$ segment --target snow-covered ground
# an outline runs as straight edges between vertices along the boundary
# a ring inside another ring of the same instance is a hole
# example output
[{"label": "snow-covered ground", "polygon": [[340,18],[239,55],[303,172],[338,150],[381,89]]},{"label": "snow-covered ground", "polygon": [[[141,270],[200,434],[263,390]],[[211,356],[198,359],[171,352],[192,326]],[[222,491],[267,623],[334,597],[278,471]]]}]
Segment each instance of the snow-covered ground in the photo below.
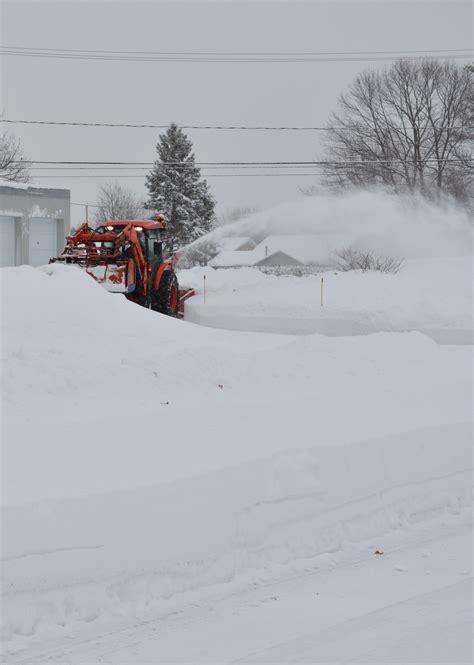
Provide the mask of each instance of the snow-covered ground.
[{"label": "snow-covered ground", "polygon": [[290,571],[281,572],[279,581],[257,580],[242,590],[227,587],[210,589],[197,599],[182,594],[166,601],[152,619],[117,622],[112,629],[91,621],[86,639],[70,626],[65,628],[62,642],[52,639],[43,641],[42,649],[30,658],[18,657],[12,662],[123,663],[178,662],[193,663],[226,662],[259,663],[283,663],[290,662],[379,664],[389,662],[398,664],[471,663],[472,606],[470,541],[466,525],[457,524],[451,519],[451,525],[430,523],[424,530],[412,533],[398,531],[382,540],[387,549],[383,555],[375,555],[369,547],[361,554],[343,562],[332,554],[324,560],[303,560]]},{"label": "snow-covered ground", "polygon": [[[214,327],[241,330],[295,334],[317,333],[334,336],[345,336],[384,331],[421,331],[441,343],[468,344],[473,343],[472,292],[474,261],[472,257],[456,258],[436,258],[405,261],[398,274],[384,274],[377,272],[341,272],[336,270],[302,277],[268,275],[252,268],[230,269],[196,268],[180,272],[180,282],[198,289],[199,296],[187,302],[186,320]],[[207,298],[204,304],[204,276],[206,280]],[[323,279],[323,304],[321,307],[321,279]]]},{"label": "snow-covered ground", "polygon": [[[470,330],[470,263],[464,258],[436,262],[409,262],[398,275],[325,275],[325,305],[320,307],[318,278],[273,278],[248,270],[208,274],[208,303],[188,301],[188,317],[211,325],[241,330],[221,330],[163,317],[106,292],[79,270],[62,266],[2,269],[2,643],[6,662],[64,662],[253,661],[470,662],[471,502],[471,346],[438,343],[420,329]],[[347,328],[317,328],[325,318],[336,320],[347,317]],[[312,322],[308,329],[290,329],[286,322],[299,318]],[[262,329],[249,321],[269,319],[268,334],[242,331]],[[203,272],[196,270],[180,277],[201,284]],[[369,324],[363,330],[350,330],[364,316]],[[287,335],[316,330],[327,334]],[[314,308],[307,300],[314,291]]]}]

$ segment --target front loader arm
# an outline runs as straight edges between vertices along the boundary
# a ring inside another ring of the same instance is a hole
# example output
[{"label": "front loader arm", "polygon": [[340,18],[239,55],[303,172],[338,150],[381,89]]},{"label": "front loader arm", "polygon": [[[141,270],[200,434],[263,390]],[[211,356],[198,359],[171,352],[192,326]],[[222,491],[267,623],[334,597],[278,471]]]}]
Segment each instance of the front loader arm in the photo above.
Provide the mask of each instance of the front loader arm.
[{"label": "front loader arm", "polygon": [[143,252],[137,232],[133,225],[129,225],[124,228],[123,232],[123,236],[127,239],[131,246],[133,258],[137,269],[142,279],[144,296],[148,294],[148,276],[147,263],[145,258]]}]

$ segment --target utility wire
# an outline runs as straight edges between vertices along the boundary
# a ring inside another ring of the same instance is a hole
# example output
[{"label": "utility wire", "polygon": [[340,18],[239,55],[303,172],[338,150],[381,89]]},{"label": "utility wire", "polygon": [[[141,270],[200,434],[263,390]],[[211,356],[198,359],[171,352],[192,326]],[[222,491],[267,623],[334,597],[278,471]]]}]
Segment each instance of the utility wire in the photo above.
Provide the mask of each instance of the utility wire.
[{"label": "utility wire", "polygon": [[[216,173],[206,174],[205,178],[234,177],[291,177],[308,176],[315,177],[316,173],[311,173]],[[144,179],[143,175],[122,175],[120,174],[104,175],[98,174],[100,175],[62,175],[34,176],[35,179],[41,179],[48,178],[52,180],[59,178],[78,179],[85,178],[83,179],[92,178],[96,179],[99,178],[131,178],[129,179],[137,178]]]},{"label": "utility wire", "polygon": [[[412,164],[414,160],[394,159],[376,159],[372,160],[357,160],[351,161],[347,160],[331,161],[316,160],[296,161],[254,161],[240,162],[236,161],[216,162],[200,162],[186,163],[175,161],[159,162],[159,166],[169,166],[187,168],[201,167],[230,166],[274,166],[272,165],[284,166],[303,165],[308,166],[321,165],[325,166],[332,165],[354,165],[377,164],[406,163]],[[111,162],[103,161],[44,161],[28,160],[29,164],[55,165],[66,166],[92,166],[99,165],[105,168],[109,166],[139,166],[146,167],[153,166],[156,162],[142,162],[120,161]],[[474,161],[474,158],[446,158],[442,159],[432,158],[421,160],[424,163],[434,162],[453,163],[457,162],[464,163]],[[19,164],[24,162],[24,160],[13,160],[12,163]]]},{"label": "utility wire", "polygon": [[[356,126],[327,127],[319,126],[283,126],[243,125],[179,125],[181,129],[206,130],[226,130],[249,131],[350,131],[357,128]],[[165,124],[146,124],[83,122],[28,120],[4,119],[0,118],[0,122],[14,124],[58,126],[100,127],[115,128],[165,129],[169,128],[171,123]],[[455,130],[464,130],[473,129],[473,127],[467,126],[446,126],[435,128],[440,131]]]},{"label": "utility wire", "polygon": [[284,63],[384,61],[398,59],[408,59],[419,60],[428,57],[439,59],[452,58],[471,58],[473,49],[457,49],[414,51],[404,51],[350,52],[318,52],[242,53],[157,52],[109,51],[54,49],[36,48],[32,47],[0,46],[0,54],[6,56],[75,60],[102,61],[198,63]]},{"label": "utility wire", "polygon": [[84,49],[68,49],[62,48],[58,49],[43,47],[27,47],[3,45],[0,48],[12,49],[25,51],[36,50],[50,52],[115,54],[138,55],[177,55],[200,56],[276,56],[280,55],[295,56],[309,56],[360,55],[370,54],[371,55],[409,53],[421,54],[432,53],[459,52],[469,51],[474,49],[470,48],[442,49],[388,50],[378,51],[364,51],[314,52],[239,52],[215,51],[206,52],[204,51],[193,51],[189,52],[183,51],[152,51],[148,50],[144,51],[120,50]]},{"label": "utility wire", "polygon": [[[149,167],[138,167],[134,166],[128,167],[112,167],[108,166],[100,167],[84,167],[32,167],[30,170],[37,172],[52,172],[59,171],[64,172],[89,171],[103,171],[105,170],[115,172],[125,171],[129,172],[134,171],[149,171]],[[217,170],[222,171],[237,169],[242,170],[250,169],[254,170],[263,169],[282,169],[282,168],[295,170],[309,168],[309,164],[281,165],[254,165],[232,166],[228,165],[220,166],[211,166],[203,167],[202,171],[213,171]],[[318,164],[313,165],[318,168],[324,165]]]}]

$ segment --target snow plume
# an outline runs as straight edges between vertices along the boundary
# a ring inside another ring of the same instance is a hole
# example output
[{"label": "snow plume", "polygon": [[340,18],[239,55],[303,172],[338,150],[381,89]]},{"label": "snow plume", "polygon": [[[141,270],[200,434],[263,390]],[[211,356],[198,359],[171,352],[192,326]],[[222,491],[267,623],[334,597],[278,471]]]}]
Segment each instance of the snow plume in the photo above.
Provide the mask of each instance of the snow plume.
[{"label": "snow plume", "polygon": [[382,255],[404,258],[424,258],[440,256],[460,256],[472,254],[472,229],[468,212],[448,198],[434,204],[419,196],[393,194],[383,190],[355,190],[350,192],[338,193],[323,191],[314,196],[300,198],[257,213],[224,228],[217,229],[204,237],[218,244],[220,239],[227,236],[250,236],[259,241],[270,235],[314,234],[323,236],[330,252],[349,247]]}]

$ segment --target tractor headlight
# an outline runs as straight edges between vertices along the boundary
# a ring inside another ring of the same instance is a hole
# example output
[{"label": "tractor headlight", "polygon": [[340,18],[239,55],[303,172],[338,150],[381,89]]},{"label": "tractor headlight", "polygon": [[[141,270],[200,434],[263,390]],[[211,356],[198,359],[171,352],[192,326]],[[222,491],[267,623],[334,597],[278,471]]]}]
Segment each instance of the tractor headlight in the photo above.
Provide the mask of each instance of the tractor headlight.
[{"label": "tractor headlight", "polygon": [[143,227],[139,226],[136,226],[135,229],[138,233],[139,232],[143,231]]},{"label": "tractor headlight", "polygon": [[114,227],[109,225],[110,226],[106,226],[105,229],[108,231],[113,231],[114,229]]}]

